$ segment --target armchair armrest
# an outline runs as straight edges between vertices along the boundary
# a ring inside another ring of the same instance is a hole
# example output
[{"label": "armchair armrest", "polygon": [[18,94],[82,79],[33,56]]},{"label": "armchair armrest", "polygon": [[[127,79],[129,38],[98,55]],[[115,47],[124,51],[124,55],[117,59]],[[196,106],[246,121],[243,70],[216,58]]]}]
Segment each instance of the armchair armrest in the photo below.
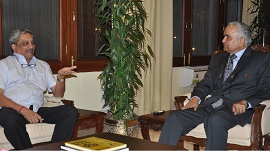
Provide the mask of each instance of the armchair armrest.
[{"label": "armchair armrest", "polygon": [[262,115],[264,110],[266,106],[267,105],[261,104],[259,104],[254,107],[254,113],[253,118],[251,124],[251,138],[250,136],[251,142],[259,141],[256,143],[260,144],[261,147],[262,145],[262,139],[257,139],[262,136]]},{"label": "armchair armrest", "polygon": [[187,96],[175,96],[174,99],[175,99],[174,104],[176,108],[176,110],[180,110],[184,105],[185,100],[186,102]]},{"label": "armchair armrest", "polygon": [[72,100],[68,100],[62,99],[61,102],[62,100],[63,104],[67,105],[71,105],[74,106],[74,101]]}]

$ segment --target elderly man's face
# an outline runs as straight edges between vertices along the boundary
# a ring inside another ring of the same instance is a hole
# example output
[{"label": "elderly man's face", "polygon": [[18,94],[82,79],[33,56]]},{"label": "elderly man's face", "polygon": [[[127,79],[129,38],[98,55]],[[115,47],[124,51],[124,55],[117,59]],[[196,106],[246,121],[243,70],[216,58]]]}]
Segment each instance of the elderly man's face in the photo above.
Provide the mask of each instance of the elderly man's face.
[{"label": "elderly man's face", "polygon": [[12,44],[12,46],[11,46],[14,52],[15,52],[24,56],[28,63],[30,62],[34,54],[35,48],[35,43],[33,38],[31,34],[27,33],[25,34],[21,34],[18,42],[16,43],[18,44]]},{"label": "elderly man's face", "polygon": [[245,48],[245,38],[243,37],[239,37],[238,32],[237,34],[238,28],[236,25],[230,25],[226,27],[224,33],[224,37],[222,41],[224,47],[224,51],[226,51],[232,54],[234,54],[241,50]]}]

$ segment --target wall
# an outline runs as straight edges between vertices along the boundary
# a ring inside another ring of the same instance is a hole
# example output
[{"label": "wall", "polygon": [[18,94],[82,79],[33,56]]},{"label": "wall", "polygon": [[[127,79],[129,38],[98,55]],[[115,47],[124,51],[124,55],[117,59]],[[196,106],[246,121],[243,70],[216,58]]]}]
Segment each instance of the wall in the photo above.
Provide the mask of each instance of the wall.
[{"label": "wall", "polygon": [[175,109],[174,102],[174,97],[177,96],[192,92],[193,89],[195,85],[194,82],[197,82],[203,79],[205,72],[206,74],[207,66],[197,66],[197,67],[190,68],[192,67],[173,67],[172,74],[172,94],[171,105],[171,109]]},{"label": "wall", "polygon": [[[65,99],[74,100],[74,103],[77,108],[100,111],[102,110],[102,93],[100,85],[100,81],[97,79],[98,75],[102,72],[82,72],[76,74],[76,77],[68,78],[66,80],[66,90],[64,96]],[[49,94],[44,94],[47,95],[51,95]]]},{"label": "wall", "polygon": [[[97,79],[98,75],[102,72],[82,72],[76,74],[76,77],[74,77],[66,79],[66,91],[64,95],[64,99],[74,100],[75,106],[78,108],[86,109],[90,110],[101,111],[103,103],[102,102],[102,93],[100,85],[100,81]],[[192,81],[197,79],[199,80],[203,78],[205,71],[201,71],[197,69],[193,69],[185,67],[173,67],[172,74],[172,94],[171,107],[173,110],[174,106],[173,101],[174,101],[173,97],[178,95],[182,95],[191,92],[193,89]],[[205,69],[204,65],[202,68]],[[50,94],[45,94],[48,95]]]}]

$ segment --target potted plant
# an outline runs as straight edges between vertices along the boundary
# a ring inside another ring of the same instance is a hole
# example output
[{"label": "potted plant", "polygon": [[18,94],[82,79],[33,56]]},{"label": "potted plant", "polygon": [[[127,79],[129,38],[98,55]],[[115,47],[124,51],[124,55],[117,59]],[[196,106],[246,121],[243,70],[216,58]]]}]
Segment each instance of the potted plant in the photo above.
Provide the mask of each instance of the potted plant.
[{"label": "potted plant", "polygon": [[108,114],[111,115],[114,120],[122,121],[127,129],[128,121],[136,118],[136,114],[134,112],[134,108],[139,106],[137,105],[136,100],[137,91],[143,86],[141,79],[143,75],[143,70],[146,70],[151,64],[151,58],[155,56],[151,48],[146,42],[147,36],[151,36],[151,32],[144,25],[147,18],[147,14],[141,0],[97,0],[96,3],[97,8],[96,13],[99,20],[99,29],[105,25],[107,28],[103,32],[108,43],[102,46],[99,51],[110,59],[110,61],[107,66],[98,77],[100,80],[102,89],[104,92],[102,96],[105,102],[103,108],[108,108]]},{"label": "potted plant", "polygon": [[262,44],[263,48],[265,45],[265,41],[269,41],[270,39],[270,17],[267,13],[266,15],[266,9],[268,5],[268,8],[270,4],[268,0],[251,0],[252,6],[251,4],[250,8],[247,10],[251,12],[249,13],[252,14],[257,13],[250,25],[251,29],[252,30],[254,34],[252,44]]}]

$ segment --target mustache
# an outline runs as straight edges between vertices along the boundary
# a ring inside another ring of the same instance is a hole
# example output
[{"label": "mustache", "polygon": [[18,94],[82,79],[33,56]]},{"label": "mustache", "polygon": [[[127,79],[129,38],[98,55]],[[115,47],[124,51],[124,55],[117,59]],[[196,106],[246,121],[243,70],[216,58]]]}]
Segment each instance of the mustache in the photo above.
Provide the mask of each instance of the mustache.
[{"label": "mustache", "polygon": [[25,51],[28,53],[34,53],[35,51],[35,49],[31,48],[30,48]]}]

